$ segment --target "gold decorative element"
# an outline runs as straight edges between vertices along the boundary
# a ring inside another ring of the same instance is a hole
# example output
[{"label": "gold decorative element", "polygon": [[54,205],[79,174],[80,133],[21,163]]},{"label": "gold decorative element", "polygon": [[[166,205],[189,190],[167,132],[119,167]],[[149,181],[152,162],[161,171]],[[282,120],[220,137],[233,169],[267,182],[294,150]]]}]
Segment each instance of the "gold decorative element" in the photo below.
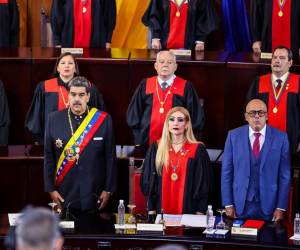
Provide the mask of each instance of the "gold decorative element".
[{"label": "gold decorative element", "polygon": [[281,9],[278,13],[278,16],[281,17],[283,16],[283,11]]},{"label": "gold decorative element", "polygon": [[180,12],[178,10],[176,13],[176,17],[180,17]]},{"label": "gold decorative element", "polygon": [[275,115],[278,111],[278,108],[276,107],[273,108],[273,112]]},{"label": "gold decorative element", "polygon": [[173,181],[177,181],[178,180],[178,176],[176,172],[175,174],[174,171],[171,175],[171,180]]},{"label": "gold decorative element", "polygon": [[87,12],[87,8],[85,6],[82,8],[82,12],[85,13]]},{"label": "gold decorative element", "polygon": [[62,148],[63,144],[62,140],[59,138],[57,138],[55,142],[56,147],[58,148]]}]

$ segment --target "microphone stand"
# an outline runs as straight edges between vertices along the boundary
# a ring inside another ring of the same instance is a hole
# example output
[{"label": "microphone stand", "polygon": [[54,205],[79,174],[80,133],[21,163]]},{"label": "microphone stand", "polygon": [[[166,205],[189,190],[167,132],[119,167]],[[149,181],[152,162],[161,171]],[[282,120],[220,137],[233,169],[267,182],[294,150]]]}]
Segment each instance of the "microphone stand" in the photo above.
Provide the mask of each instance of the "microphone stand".
[{"label": "microphone stand", "polygon": [[152,191],[154,183],[154,179],[156,174],[156,172],[154,169],[151,174],[149,188],[147,196],[146,205],[147,203],[147,221],[153,223],[155,221],[155,217],[156,213],[152,214],[149,214],[149,206],[150,198]]}]

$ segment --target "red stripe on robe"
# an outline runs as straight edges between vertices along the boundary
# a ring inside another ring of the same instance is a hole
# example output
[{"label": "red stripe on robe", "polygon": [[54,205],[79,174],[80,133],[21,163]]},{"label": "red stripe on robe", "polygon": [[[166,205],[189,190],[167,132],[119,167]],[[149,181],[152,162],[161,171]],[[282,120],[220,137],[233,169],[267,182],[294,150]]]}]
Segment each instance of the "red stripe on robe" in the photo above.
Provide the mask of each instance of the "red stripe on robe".
[{"label": "red stripe on robe", "polygon": [[8,0],[0,0],[0,4],[8,4]]},{"label": "red stripe on robe", "polygon": [[64,86],[60,86],[58,83],[57,77],[52,79],[48,80],[45,81],[45,92],[48,93],[57,93],[58,97],[58,110],[61,110],[66,108],[65,104],[63,100],[62,95],[63,94],[65,102],[67,103],[68,101],[68,92]]},{"label": "red stripe on robe", "polygon": [[[271,74],[268,74],[260,77],[259,86],[259,94],[268,93],[268,124],[279,129],[284,132],[286,132],[287,124],[287,103],[288,93],[299,93],[299,76],[294,74],[290,73],[284,87],[282,91],[283,91],[279,99],[277,105],[273,91],[272,83]],[[274,113],[273,110],[277,106],[277,113]]]},{"label": "red stripe on robe", "polygon": [[[197,143],[189,144],[191,143],[185,142],[182,149],[187,152],[183,156],[180,151],[176,153],[172,148],[169,156],[172,160],[168,161],[170,162],[167,171],[164,165],[163,167],[162,176],[162,198],[161,207],[165,213],[170,214],[182,214],[184,206],[184,199],[186,180],[188,168],[188,160],[195,157],[195,155],[198,145]],[[176,171],[178,178],[175,182],[171,179],[171,175],[173,172],[171,164],[177,163],[178,161],[178,165]],[[178,160],[179,156],[179,162]]]},{"label": "red stripe on robe", "polygon": [[[170,1],[170,19],[169,33],[167,43],[167,48],[170,49],[177,49],[184,48],[185,38],[185,33],[187,21],[188,7],[188,3],[183,3],[179,9],[177,9],[177,5],[174,2]],[[178,18],[176,15],[177,11],[179,11],[180,15]]]},{"label": "red stripe on robe", "polygon": [[[73,1],[74,11],[74,47],[90,47],[91,34],[92,24],[92,17],[91,0],[87,0],[85,4],[83,4],[81,0],[75,0]],[[84,6],[86,8],[86,12],[84,14],[83,11]]]},{"label": "red stripe on robe", "polygon": [[[177,77],[174,80],[172,87],[163,91],[162,90],[158,81],[157,77],[147,78],[146,87],[146,94],[153,94],[152,107],[151,117],[150,122],[149,141],[149,145],[156,141],[161,137],[162,133],[163,126],[166,116],[168,112],[173,106],[173,98],[174,94],[181,96],[183,96],[186,82],[184,79]],[[171,91],[166,100],[164,104],[164,113],[159,113],[160,105],[159,100],[157,94],[156,86],[157,86],[159,97],[162,102],[165,98],[165,97],[169,90]]]},{"label": "red stripe on robe", "polygon": [[280,12],[280,8],[278,2],[278,0],[273,0],[272,24],[272,51],[276,47],[280,45],[285,46],[289,48],[291,47],[291,0],[286,0],[286,1],[282,8],[283,16],[280,17],[278,14]]}]

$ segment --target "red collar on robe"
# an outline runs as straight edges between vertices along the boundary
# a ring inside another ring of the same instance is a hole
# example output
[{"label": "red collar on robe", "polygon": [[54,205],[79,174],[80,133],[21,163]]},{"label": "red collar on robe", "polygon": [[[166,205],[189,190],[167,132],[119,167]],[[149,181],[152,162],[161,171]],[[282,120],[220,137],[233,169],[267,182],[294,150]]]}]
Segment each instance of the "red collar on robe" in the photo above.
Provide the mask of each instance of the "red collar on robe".
[{"label": "red collar on robe", "polygon": [[[181,151],[176,153],[173,149],[170,150],[169,155],[169,162],[168,171],[163,165],[162,176],[162,196],[161,207],[165,213],[172,214],[182,214],[184,207],[184,201],[185,187],[188,174],[188,160],[195,157],[196,151],[198,147],[198,143],[193,143],[193,144],[186,142],[183,146]],[[171,176],[173,172],[172,165],[176,165],[177,163],[176,172],[178,178],[176,181],[172,180]]]},{"label": "red collar on robe", "polygon": [[[146,94],[152,94],[153,96],[152,105],[152,109],[150,122],[149,137],[149,145],[156,141],[161,137],[163,126],[166,116],[168,112],[173,106],[173,98],[174,94],[181,96],[183,96],[186,83],[186,80],[176,76],[172,85],[163,92],[158,82],[157,76],[147,79],[146,86]],[[164,100],[167,94],[168,96],[165,101],[163,106],[164,112],[162,113],[159,112],[161,107],[160,102]],[[159,96],[160,97],[156,96],[158,91]],[[167,91],[170,91],[169,95]]]},{"label": "red collar on robe", "polygon": [[91,34],[92,28],[92,0],[87,0],[84,4],[82,0],[73,0],[74,22],[74,47],[90,47]]},{"label": "red collar on robe", "polygon": [[283,85],[277,96],[272,79],[272,75],[268,74],[260,77],[259,84],[259,91],[258,89],[259,94],[268,93],[268,124],[281,130],[286,132],[287,124],[287,103],[288,93],[299,93],[299,76],[295,74],[290,73],[284,84]]},{"label": "red collar on robe", "polygon": [[46,80],[45,83],[45,92],[48,93],[57,93],[58,97],[58,110],[60,110],[64,109],[68,107],[68,92],[64,86],[60,86],[58,83],[58,79],[56,78],[52,78],[54,79]]},{"label": "red collar on robe", "polygon": [[[272,22],[272,50],[273,52],[274,48],[280,45],[285,46],[289,48],[291,47],[291,4],[292,0],[286,0],[282,1],[278,0],[273,0]],[[282,2],[282,5],[279,3]]]},{"label": "red collar on robe", "polygon": [[178,7],[177,4],[172,1],[170,1],[170,16],[169,29],[169,33],[166,47],[169,49],[177,49],[184,48],[185,40],[185,32],[187,23],[188,9],[188,2],[183,2],[183,4],[182,5]]},{"label": "red collar on robe", "polygon": [[0,4],[8,4],[8,0],[0,0]]}]

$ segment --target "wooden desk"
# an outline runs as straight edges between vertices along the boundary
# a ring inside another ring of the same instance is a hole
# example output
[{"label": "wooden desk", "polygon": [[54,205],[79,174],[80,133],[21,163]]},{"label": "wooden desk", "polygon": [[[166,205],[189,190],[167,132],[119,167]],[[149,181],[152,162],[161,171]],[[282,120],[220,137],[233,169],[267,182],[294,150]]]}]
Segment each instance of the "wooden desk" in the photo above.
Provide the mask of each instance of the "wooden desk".
[{"label": "wooden desk", "polygon": [[[87,214],[83,215],[77,215],[75,222],[75,232],[63,232],[64,238],[64,249],[152,249],[160,245],[174,243],[183,245],[189,249],[221,250],[235,250],[239,249],[250,250],[270,249],[274,250],[279,249],[300,249],[300,246],[294,242],[287,239],[292,235],[291,225],[276,227],[272,224],[266,225],[259,233],[257,239],[250,240],[248,239],[235,239],[231,237],[224,239],[216,239],[208,238],[202,234],[204,229],[198,228],[167,228],[164,234],[143,233],[133,234],[116,233],[113,226],[115,222],[115,217],[110,214]],[[0,249],[3,249],[3,241],[8,228],[8,218],[6,214],[2,214],[0,217],[1,226],[0,231]]]}]

